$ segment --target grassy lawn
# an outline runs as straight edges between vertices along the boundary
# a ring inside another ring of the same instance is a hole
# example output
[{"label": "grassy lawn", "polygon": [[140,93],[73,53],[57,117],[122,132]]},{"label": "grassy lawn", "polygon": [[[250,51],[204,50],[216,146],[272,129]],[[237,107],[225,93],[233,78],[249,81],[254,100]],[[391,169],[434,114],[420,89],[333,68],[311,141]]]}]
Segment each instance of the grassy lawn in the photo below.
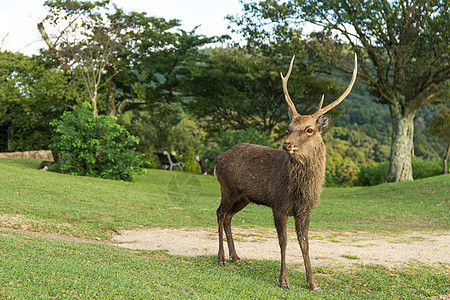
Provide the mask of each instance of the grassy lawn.
[{"label": "grassy lawn", "polygon": [[[40,161],[33,160],[0,159],[0,226],[4,226],[83,237],[109,239],[111,233],[119,230],[146,227],[193,226],[209,227],[217,225],[215,212],[220,202],[220,194],[219,185],[213,176],[205,176],[186,173],[155,170],[147,170],[133,183],[64,175],[52,172],[43,172],[36,169]],[[314,210],[310,227],[353,230],[417,230],[450,229],[448,214],[450,210],[449,194],[450,176],[438,176],[413,182],[397,184],[386,184],[372,187],[356,188],[328,188],[324,190],[319,206]],[[258,226],[273,227],[271,210],[263,206],[251,205],[237,214],[233,220],[234,226]]]},{"label": "grassy lawn", "polygon": [[316,279],[324,290],[325,294],[317,294],[309,291],[306,287],[303,270],[300,266],[290,266],[288,275],[291,280],[291,292],[279,289],[277,280],[279,269],[279,263],[275,261],[264,261],[248,260],[245,265],[230,264],[228,268],[221,268],[217,265],[216,257],[191,257],[173,256],[161,251],[145,252],[133,252],[109,246],[60,241],[4,231],[0,231],[0,298],[4,299],[8,297],[30,299],[43,298],[150,299],[196,298],[205,299],[354,299],[420,299],[449,292],[448,269],[444,266],[430,267],[416,263],[399,269],[389,269],[379,266],[354,266],[350,270],[334,266],[315,268]]},{"label": "grassy lawn", "polygon": [[[448,265],[425,266],[418,262],[398,268],[387,268],[377,265],[344,267],[336,266],[318,267],[314,269],[318,283],[327,292],[320,296],[307,291],[302,265],[289,265],[289,275],[292,291],[278,289],[279,262],[250,260],[244,265],[231,264],[226,268],[218,268],[215,257],[191,257],[173,256],[163,252],[134,252],[110,246],[61,241],[0,230],[0,298],[107,298],[122,299],[177,298],[226,299],[289,299],[293,298],[360,299],[422,299],[450,292]],[[211,227],[216,225],[215,211],[220,201],[219,185],[214,177],[155,170],[147,170],[132,183],[71,176],[37,170],[40,160],[0,159],[0,226],[108,240],[113,233],[123,229],[188,226]],[[385,231],[433,230],[446,231],[450,229],[448,217],[450,176],[440,176],[408,183],[388,184],[365,188],[328,188],[323,191],[321,202],[313,214],[311,226],[316,229],[329,229]],[[270,208],[251,205],[233,218],[234,226],[273,226]]]}]

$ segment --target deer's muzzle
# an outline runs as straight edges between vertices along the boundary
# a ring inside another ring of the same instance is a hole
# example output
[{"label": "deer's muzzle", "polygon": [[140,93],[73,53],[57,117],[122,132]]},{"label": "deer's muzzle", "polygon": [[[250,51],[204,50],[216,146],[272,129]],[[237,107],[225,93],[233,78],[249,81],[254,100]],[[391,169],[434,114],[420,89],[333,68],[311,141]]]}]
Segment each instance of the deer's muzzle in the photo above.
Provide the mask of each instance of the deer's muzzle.
[{"label": "deer's muzzle", "polygon": [[286,143],[283,143],[282,147],[284,151],[285,151],[289,154],[290,154],[294,153],[295,149],[296,151],[297,149],[293,144],[289,142],[284,142]]}]

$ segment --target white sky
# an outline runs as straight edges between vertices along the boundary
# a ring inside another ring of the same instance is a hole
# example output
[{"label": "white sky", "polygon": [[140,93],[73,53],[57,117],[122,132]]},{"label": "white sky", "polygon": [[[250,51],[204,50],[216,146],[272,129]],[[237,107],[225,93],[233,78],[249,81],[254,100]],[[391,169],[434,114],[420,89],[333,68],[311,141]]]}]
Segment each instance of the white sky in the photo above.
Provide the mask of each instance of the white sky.
[{"label": "white sky", "polygon": [[[242,10],[242,6],[238,0],[112,0],[116,5],[128,12],[130,11],[145,12],[150,16],[162,17],[167,20],[176,18],[181,20],[182,28],[188,31],[193,29],[196,25],[201,25],[197,33],[209,36],[215,35],[230,34],[229,30],[227,29],[228,21],[224,20],[226,15],[233,15],[240,14]],[[28,55],[36,54],[39,48],[45,48],[45,44],[42,40],[37,28],[36,24],[46,16],[47,11],[43,4],[46,0],[0,0],[0,51],[6,50],[14,52],[21,52]]]}]

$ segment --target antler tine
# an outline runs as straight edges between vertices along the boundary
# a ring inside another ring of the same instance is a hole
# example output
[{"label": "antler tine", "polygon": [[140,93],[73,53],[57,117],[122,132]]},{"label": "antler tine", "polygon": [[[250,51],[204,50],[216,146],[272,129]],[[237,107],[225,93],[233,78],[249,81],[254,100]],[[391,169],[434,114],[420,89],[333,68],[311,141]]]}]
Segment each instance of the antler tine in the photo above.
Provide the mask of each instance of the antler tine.
[{"label": "antler tine", "polygon": [[292,70],[293,64],[295,57],[295,55],[294,55],[290,63],[290,64],[286,77],[283,77],[282,73],[280,71],[280,73],[282,80],[283,90],[285,97],[287,103],[291,112],[292,112],[292,116],[290,117],[294,118],[298,114],[296,110],[295,106],[292,101],[289,95],[287,85],[288,80],[290,76]]},{"label": "antler tine", "polygon": [[318,111],[320,111],[322,107],[324,99],[324,95],[322,95],[321,100],[319,104],[317,112]]},{"label": "antler tine", "polygon": [[321,105],[320,103],[319,108],[312,116],[316,118],[317,118],[324,114],[335,107],[341,102],[345,99],[350,92],[356,80],[357,70],[357,55],[355,52],[355,57],[354,68],[351,81],[349,85],[345,91],[340,97],[330,104],[324,108],[323,109],[321,108],[323,100],[323,96],[322,95]]}]

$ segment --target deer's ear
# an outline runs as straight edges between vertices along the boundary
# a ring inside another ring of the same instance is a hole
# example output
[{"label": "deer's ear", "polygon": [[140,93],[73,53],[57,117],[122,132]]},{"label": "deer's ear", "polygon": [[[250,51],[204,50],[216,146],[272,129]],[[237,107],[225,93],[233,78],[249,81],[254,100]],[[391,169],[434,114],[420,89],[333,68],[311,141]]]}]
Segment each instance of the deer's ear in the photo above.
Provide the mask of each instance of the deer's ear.
[{"label": "deer's ear", "polygon": [[331,116],[329,115],[322,115],[317,119],[316,124],[319,131],[320,132],[322,132],[326,130],[329,126],[331,122]]}]

